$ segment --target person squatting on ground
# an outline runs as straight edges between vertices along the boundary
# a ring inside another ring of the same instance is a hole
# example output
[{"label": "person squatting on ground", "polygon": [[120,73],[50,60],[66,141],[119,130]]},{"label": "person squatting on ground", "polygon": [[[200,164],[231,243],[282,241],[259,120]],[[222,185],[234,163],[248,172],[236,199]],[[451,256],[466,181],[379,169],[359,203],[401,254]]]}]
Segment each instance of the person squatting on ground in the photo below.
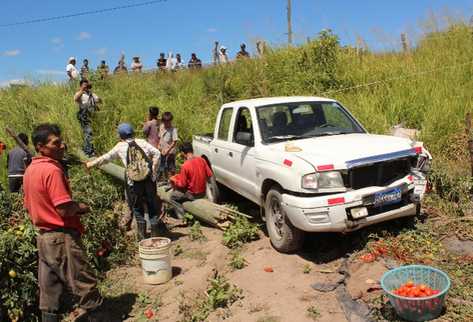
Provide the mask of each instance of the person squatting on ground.
[{"label": "person squatting on ground", "polygon": [[185,161],[182,166],[179,174],[172,176],[169,180],[173,189],[171,195],[171,199],[177,202],[181,203],[185,201],[190,201],[205,197],[206,187],[207,183],[213,175],[211,170],[207,163],[202,157],[196,156],[193,153],[193,148],[191,143],[185,143],[181,146],[180,150],[184,157]]},{"label": "person squatting on ground", "polygon": [[31,164],[26,170],[24,177],[24,204],[34,225],[38,228],[37,245],[39,261],[38,266],[38,276],[40,292],[40,298],[39,307],[42,312],[42,322],[55,322],[61,320],[59,313],[61,296],[66,288],[72,290],[73,294],[79,297],[79,314],[84,317],[101,305],[103,300],[96,286],[97,282],[94,274],[86,259],[81,240],[84,229],[80,221],[81,216],[89,212],[89,207],[85,204],[73,201],[69,184],[61,165],[65,149],[61,137],[61,132],[58,126],[54,124],[40,124],[34,130],[32,136],[33,144],[39,156],[33,158]]},{"label": "person squatting on ground", "polygon": [[147,142],[154,146],[155,148],[159,149],[159,133],[160,123],[161,123],[159,119],[159,108],[154,106],[150,106],[149,109],[148,120],[144,122],[143,129],[143,133],[147,140]]},{"label": "person squatting on ground", "polygon": [[92,141],[92,135],[91,116],[93,112],[98,111],[98,104],[102,101],[97,95],[92,92],[92,87],[90,83],[86,80],[80,80],[80,88],[78,92],[74,95],[74,100],[79,106],[79,110],[77,114],[78,119],[83,133],[83,137],[84,141],[83,150],[86,155],[90,157],[95,154],[95,150]]},{"label": "person squatting on ground", "polygon": [[151,228],[151,237],[157,237],[161,231],[165,229],[164,224],[157,218],[161,213],[161,201],[157,195],[156,182],[156,176],[160,155],[160,151],[144,140],[134,138],[134,131],[131,125],[127,123],[123,123],[118,126],[118,131],[120,142],[116,144],[114,148],[105,154],[85,164],[88,169],[94,166],[98,166],[116,159],[120,159],[125,167],[128,200],[129,206],[136,218],[138,239],[141,240],[145,238],[146,230],[146,223],[144,215],[145,204],[147,207]]},{"label": "person squatting on ground", "polygon": [[[7,158],[8,176],[9,191],[12,193],[16,193],[20,192],[21,187],[23,183],[23,178],[26,168],[31,162],[31,156],[29,152],[24,150],[21,146],[17,146],[8,152]],[[27,147],[28,143],[28,136],[23,133],[19,133],[18,137]]]},{"label": "person squatting on ground", "polygon": [[174,175],[176,169],[175,160],[176,148],[178,137],[177,129],[172,125],[173,116],[171,112],[164,112],[162,116],[159,135],[159,149],[161,153],[161,157],[159,171],[159,177],[163,177],[165,182],[169,177]]}]

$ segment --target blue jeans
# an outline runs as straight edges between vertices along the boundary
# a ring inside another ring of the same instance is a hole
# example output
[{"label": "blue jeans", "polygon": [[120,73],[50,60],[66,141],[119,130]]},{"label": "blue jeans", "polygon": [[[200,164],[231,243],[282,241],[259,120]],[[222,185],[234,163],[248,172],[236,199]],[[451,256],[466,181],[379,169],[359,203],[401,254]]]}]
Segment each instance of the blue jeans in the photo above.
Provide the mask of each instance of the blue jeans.
[{"label": "blue jeans", "polygon": [[89,118],[89,113],[81,111],[79,111],[77,115],[80,125],[82,129],[84,142],[83,149],[84,153],[89,157],[94,155],[95,154],[95,150],[92,141],[92,136],[93,138],[92,131],[91,122]]}]

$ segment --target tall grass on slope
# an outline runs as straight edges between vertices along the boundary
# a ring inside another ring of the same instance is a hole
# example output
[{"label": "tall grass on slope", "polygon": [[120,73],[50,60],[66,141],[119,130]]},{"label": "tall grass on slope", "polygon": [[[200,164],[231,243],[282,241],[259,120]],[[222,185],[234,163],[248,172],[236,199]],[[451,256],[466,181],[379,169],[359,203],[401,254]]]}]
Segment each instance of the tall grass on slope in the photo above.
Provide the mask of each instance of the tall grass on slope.
[{"label": "tall grass on slope", "polygon": [[[154,73],[113,77],[94,83],[94,90],[103,100],[100,111],[95,115],[93,123],[95,144],[99,152],[103,152],[112,147],[117,140],[115,129],[118,123],[125,121],[133,123],[139,132],[149,105],[157,105],[164,111],[170,111],[175,115],[174,122],[182,139],[189,140],[193,134],[212,130],[218,108],[224,102],[255,97],[287,95],[322,95],[336,98],[349,108],[370,132],[385,133],[393,124],[401,123],[422,130],[422,140],[435,155],[447,158],[453,157],[444,153],[462,130],[465,111],[471,109],[470,102],[473,94],[473,41],[471,28],[463,24],[455,24],[444,32],[429,34],[409,53],[377,53],[366,51],[360,56],[353,49],[341,47],[336,36],[324,30],[318,38],[301,47],[270,49],[264,58],[241,61],[200,71],[183,71],[175,73]],[[3,141],[6,137],[4,126],[10,126],[19,131],[30,133],[34,125],[41,122],[57,122],[63,127],[65,139],[71,149],[80,147],[82,143],[81,132],[76,117],[77,107],[72,98],[78,86],[44,84],[40,86],[0,90],[0,133]],[[0,163],[0,177],[5,178],[5,160]],[[7,145],[12,146],[13,140],[6,138]],[[369,86],[356,86],[376,82]]]}]

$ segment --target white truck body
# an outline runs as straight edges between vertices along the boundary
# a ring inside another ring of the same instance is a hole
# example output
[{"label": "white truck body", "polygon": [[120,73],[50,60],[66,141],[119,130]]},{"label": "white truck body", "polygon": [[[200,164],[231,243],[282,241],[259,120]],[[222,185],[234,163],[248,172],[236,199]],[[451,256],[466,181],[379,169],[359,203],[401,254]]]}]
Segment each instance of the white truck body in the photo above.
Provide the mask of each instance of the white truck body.
[{"label": "white truck body", "polygon": [[[281,205],[286,221],[299,230],[309,232],[343,232],[352,231],[376,223],[396,218],[415,215],[426,188],[425,174],[431,156],[418,142],[393,136],[369,134],[350,113],[334,100],[317,97],[276,97],[240,101],[224,104],[219,111],[213,135],[194,136],[193,144],[194,152],[208,160],[217,181],[264,208],[268,191],[275,187],[280,191]],[[279,123],[288,128],[281,136],[273,134],[281,132],[278,128]],[[300,137],[287,133],[300,133],[314,134]],[[314,126],[320,117],[326,123]],[[240,142],[241,137],[249,138],[251,133],[251,140]],[[321,180],[331,184],[325,187],[321,184]],[[341,130],[340,126],[350,128]],[[240,118],[246,118],[246,123]]]}]

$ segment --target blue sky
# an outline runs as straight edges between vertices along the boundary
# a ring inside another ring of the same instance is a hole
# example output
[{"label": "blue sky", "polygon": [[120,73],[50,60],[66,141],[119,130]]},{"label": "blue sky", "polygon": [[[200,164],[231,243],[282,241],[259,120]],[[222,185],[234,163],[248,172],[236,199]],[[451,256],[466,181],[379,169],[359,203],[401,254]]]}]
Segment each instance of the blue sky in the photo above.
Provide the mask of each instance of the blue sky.
[{"label": "blue sky", "polygon": [[[241,42],[246,42],[253,53],[256,39],[263,39],[276,46],[284,45],[287,39],[286,8],[287,0],[169,0],[154,5],[50,22],[0,28],[0,85],[12,79],[39,79],[64,80],[66,59],[70,56],[76,56],[80,62],[86,56],[94,67],[104,58],[111,68],[115,67],[121,51],[125,53],[128,65],[132,56],[140,56],[146,68],[153,68],[160,52],[179,52],[187,62],[191,52],[195,52],[205,62],[210,61],[212,44],[216,40],[228,47],[230,56],[234,56]],[[339,36],[343,44],[354,44],[357,36],[362,37],[371,48],[377,50],[388,50],[399,46],[398,41],[400,32],[407,32],[411,40],[421,35],[430,16],[435,15],[439,21],[444,22],[444,17],[458,17],[468,19],[473,13],[473,0],[404,0],[390,1],[374,0],[346,1],[293,0],[293,28],[296,42],[302,42],[318,33],[322,28],[330,28]],[[4,24],[39,18],[49,17],[143,2],[145,0],[59,1],[3,0],[0,15],[0,24]]]}]

